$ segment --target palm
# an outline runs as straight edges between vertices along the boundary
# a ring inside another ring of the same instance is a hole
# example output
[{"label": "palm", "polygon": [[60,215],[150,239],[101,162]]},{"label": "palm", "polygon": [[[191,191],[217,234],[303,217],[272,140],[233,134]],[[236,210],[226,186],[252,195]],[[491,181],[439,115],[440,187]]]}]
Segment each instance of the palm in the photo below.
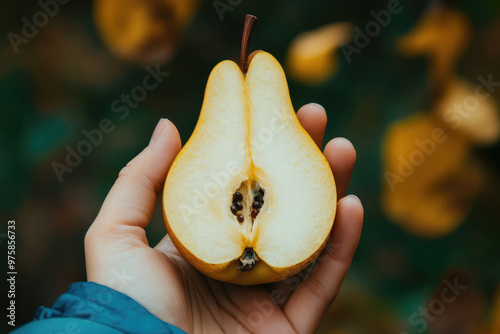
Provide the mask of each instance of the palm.
[{"label": "palm", "polygon": [[[173,124],[169,123],[158,133],[156,129],[152,143],[123,169],[117,181],[108,195],[98,216],[87,234],[85,242],[88,280],[109,286],[132,297],[157,317],[190,333],[246,333],[250,332],[267,333],[310,333],[316,329],[324,313],[337,294],[359,241],[363,213],[359,200],[351,196],[343,197],[346,193],[355,158],[354,150],[348,141],[341,139],[332,140],[325,148],[325,155],[331,164],[335,177],[339,201],[334,229],[315,271],[297,287],[299,281],[292,279],[292,286],[284,282],[263,286],[240,286],[218,282],[202,275],[182,258],[167,235],[154,249],[149,246],[144,230],[150,219],[169,166],[180,148],[180,140]],[[320,146],[326,124],[326,116],[323,109],[319,110],[317,105],[308,105],[299,110],[298,117],[304,127]],[[156,164],[158,156],[165,157],[164,164]]]},{"label": "palm", "polygon": [[[178,284],[183,289],[173,290],[166,300],[177,300],[179,304],[174,306],[175,312],[183,309],[184,317],[182,323],[176,324],[182,328],[186,328],[188,333],[215,333],[219,332],[246,333],[250,327],[261,326],[264,321],[273,323],[282,329],[286,329],[285,333],[293,333],[293,328],[280,308],[272,300],[269,292],[263,286],[246,287],[218,282],[201,274],[181,257],[167,236],[154,250],[167,261],[166,270],[161,273],[156,273],[170,286]],[[173,319],[172,315],[167,317]]]}]

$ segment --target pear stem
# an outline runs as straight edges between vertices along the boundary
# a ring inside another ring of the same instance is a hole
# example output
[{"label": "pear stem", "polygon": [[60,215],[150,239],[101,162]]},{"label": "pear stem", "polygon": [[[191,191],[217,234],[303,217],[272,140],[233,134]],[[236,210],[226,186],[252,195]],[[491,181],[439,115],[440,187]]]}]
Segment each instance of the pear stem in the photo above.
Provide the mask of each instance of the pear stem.
[{"label": "pear stem", "polygon": [[243,73],[246,74],[248,69],[248,51],[250,39],[253,29],[258,20],[256,16],[247,14],[245,18],[241,45],[240,64],[240,68]]}]

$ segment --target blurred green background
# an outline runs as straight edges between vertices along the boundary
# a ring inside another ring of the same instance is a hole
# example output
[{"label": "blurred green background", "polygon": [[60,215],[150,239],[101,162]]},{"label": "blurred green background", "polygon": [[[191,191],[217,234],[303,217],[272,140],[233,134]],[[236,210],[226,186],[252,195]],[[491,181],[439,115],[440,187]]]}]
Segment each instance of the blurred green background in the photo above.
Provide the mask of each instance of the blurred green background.
[{"label": "blurred green background", "polygon": [[[93,21],[91,1],[74,1],[61,6],[59,13],[15,54],[7,36],[0,43],[0,164],[2,233],[6,232],[7,219],[17,220],[17,319],[20,324],[29,321],[38,305],[50,305],[72,282],[85,280],[83,238],[120,169],[146,146],[158,119],[165,116],[177,126],[184,142],[188,139],[196,123],[201,106],[206,80],[212,68],[222,59],[238,60],[244,14],[251,13],[259,17],[250,48],[267,50],[283,63],[288,46],[297,34],[336,21],[348,21],[360,27],[372,19],[369,11],[387,8],[387,1],[256,1],[244,0],[220,20],[211,1],[204,2],[188,29],[174,58],[161,69],[171,74],[122,120],[111,109],[112,102],[142,82],[146,69],[113,56],[102,41]],[[493,294],[500,279],[499,237],[500,228],[500,144],[473,149],[485,172],[485,182],[466,221],[454,232],[442,238],[424,239],[410,234],[386,218],[380,204],[383,169],[381,159],[383,137],[390,123],[426,109],[426,62],[422,59],[403,58],[394,53],[394,41],[414,26],[429,3],[421,1],[402,1],[403,10],[348,64],[340,53],[341,64],[335,76],[323,84],[312,87],[289,79],[291,99],[296,110],[305,103],[316,102],[326,107],[329,120],[325,138],[346,137],[355,145],[358,157],[348,192],[359,196],[365,207],[365,224],[360,244],[337,304],[329,313],[320,333],[416,333],[418,328],[409,324],[409,316],[425,303],[450,269],[463,268],[472,281],[480,301],[479,322],[489,322]],[[457,68],[457,73],[475,84],[478,75],[500,77],[500,2],[493,0],[457,1],[451,5],[467,13],[474,26],[474,34]],[[81,130],[97,129],[102,118],[110,118],[116,127],[71,173],[66,173],[60,183],[51,165],[54,161],[65,162],[67,144],[74,148],[84,137]],[[0,15],[3,34],[20,31],[23,16],[31,17],[39,8],[36,2],[3,1]],[[153,246],[166,232],[160,206],[146,232]],[[495,91],[493,98],[500,102],[500,92]]]}]

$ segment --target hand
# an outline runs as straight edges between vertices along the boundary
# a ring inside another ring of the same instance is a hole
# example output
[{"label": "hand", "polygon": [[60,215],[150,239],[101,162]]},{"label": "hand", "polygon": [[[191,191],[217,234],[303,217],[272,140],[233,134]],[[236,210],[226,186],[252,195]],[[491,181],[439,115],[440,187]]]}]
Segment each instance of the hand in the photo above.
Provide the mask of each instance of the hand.
[{"label": "hand", "polygon": [[[155,130],[150,145],[122,170],[85,238],[86,267],[88,280],[111,287],[133,298],[157,317],[190,333],[313,333],[317,328],[325,312],[336,296],[349,267],[360,238],[364,209],[356,196],[345,196],[355,160],[355,151],[349,140],[338,138],[331,140],[326,146],[324,153],[332,168],[335,178],[339,200],[333,231],[325,249],[308,276],[301,275],[285,281],[263,286],[240,286],[218,282],[202,275],[181,257],[167,235],[155,248],[150,247],[146,238],[144,229],[150,220],[169,168],[181,146],[179,135],[174,125],[167,120],[161,120]],[[326,123],[326,114],[323,108],[315,104],[308,104],[300,109],[297,114],[301,123],[318,145],[322,144]]]}]

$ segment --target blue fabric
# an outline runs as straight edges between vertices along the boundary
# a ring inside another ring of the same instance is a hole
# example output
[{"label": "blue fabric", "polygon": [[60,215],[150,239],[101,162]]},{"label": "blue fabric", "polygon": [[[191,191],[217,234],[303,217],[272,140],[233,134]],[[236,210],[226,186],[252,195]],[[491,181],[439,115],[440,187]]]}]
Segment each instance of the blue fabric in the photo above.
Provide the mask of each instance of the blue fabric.
[{"label": "blue fabric", "polygon": [[124,332],[114,329],[108,326],[87,320],[68,318],[53,318],[49,319],[45,319],[40,321],[34,321],[27,324],[12,332],[15,334],[85,334],[89,333],[104,334],[123,334]]},{"label": "blue fabric", "polygon": [[99,334],[108,333],[113,334],[117,333],[150,334],[156,333],[175,334],[185,334],[185,332],[157,318],[133,299],[108,287],[90,282],[80,282],[71,284],[66,292],[57,299],[51,308],[41,306],[37,310],[34,317],[34,321],[15,330],[13,334],[38,333],[66,333],[70,334],[85,333],[92,333]]}]

